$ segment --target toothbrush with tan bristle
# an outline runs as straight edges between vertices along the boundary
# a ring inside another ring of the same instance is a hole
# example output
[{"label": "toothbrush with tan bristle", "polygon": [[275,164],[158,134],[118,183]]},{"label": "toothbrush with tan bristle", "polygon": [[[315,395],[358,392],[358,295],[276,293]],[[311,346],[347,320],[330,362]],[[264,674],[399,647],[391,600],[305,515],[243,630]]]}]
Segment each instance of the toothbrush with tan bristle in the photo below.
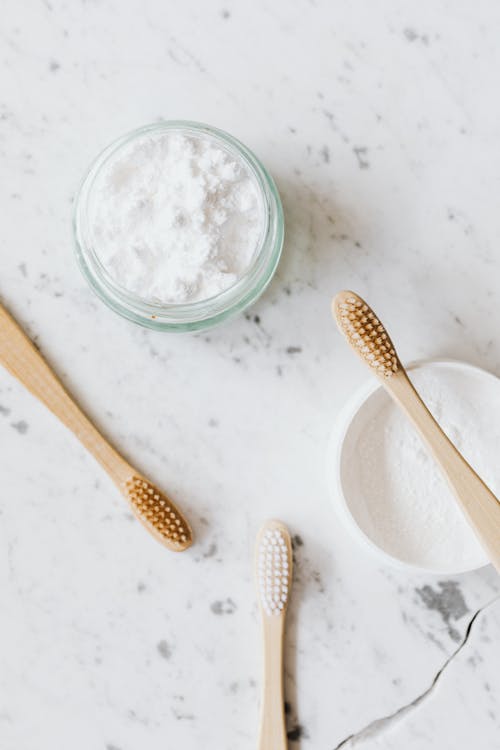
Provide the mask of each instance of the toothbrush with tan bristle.
[{"label": "toothbrush with tan bristle", "polygon": [[334,299],[331,307],[338,326],[350,345],[380,380],[389,394],[411,420],[445,476],[463,512],[496,569],[500,573],[500,502],[466,461],[443,431],[427,408],[411,382],[383,325],[363,299],[352,291],[342,291]]},{"label": "toothbrush with tan bristle", "polygon": [[285,620],[292,579],[292,551],[289,533],[285,526],[277,521],[268,521],[263,525],[257,537],[256,556],[256,578],[260,608],[262,616],[264,649],[264,670],[259,743],[258,750],[286,750],[287,744],[284,710],[283,669],[283,655]]},{"label": "toothbrush with tan bristle", "polygon": [[68,394],[33,344],[6,310],[0,304],[0,363],[43,403],[70,429],[101,465],[128,501],[132,510],[138,519],[157,540],[172,551],[183,551],[192,544],[192,531],[185,517],[169,498],[125,461],[121,455],[107,442]]}]

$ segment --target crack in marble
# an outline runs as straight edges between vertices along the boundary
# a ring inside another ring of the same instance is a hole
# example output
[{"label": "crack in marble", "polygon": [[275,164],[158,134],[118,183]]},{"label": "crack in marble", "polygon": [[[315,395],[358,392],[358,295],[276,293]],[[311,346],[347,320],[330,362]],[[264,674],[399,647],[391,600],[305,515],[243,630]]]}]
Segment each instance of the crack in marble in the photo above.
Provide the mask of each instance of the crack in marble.
[{"label": "crack in marble", "polygon": [[453,651],[436,673],[429,687],[415,698],[388,715],[372,721],[366,726],[360,730],[351,734],[339,742],[332,750],[338,750],[358,747],[359,743],[368,740],[377,738],[423,703],[432,693],[445,670],[467,644],[475,621],[481,614],[500,599],[499,595],[481,607],[475,612],[469,621],[463,637],[457,648]]}]

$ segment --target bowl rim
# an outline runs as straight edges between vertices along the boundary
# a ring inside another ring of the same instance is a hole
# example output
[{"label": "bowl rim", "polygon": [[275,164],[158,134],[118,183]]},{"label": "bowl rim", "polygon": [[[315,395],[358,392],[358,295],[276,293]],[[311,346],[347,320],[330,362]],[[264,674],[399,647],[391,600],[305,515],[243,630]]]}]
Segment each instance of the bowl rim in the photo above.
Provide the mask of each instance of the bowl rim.
[{"label": "bowl rim", "polygon": [[[394,567],[407,572],[416,572],[437,575],[458,575],[479,570],[490,564],[485,553],[483,560],[472,565],[435,567],[411,562],[396,557],[375,543],[361,527],[352,514],[342,483],[341,469],[342,451],[347,433],[355,417],[374,393],[383,387],[376,377],[361,384],[351,395],[338,413],[328,441],[326,460],[327,483],[331,500],[337,515],[354,538],[367,550],[380,561],[388,562]],[[455,358],[428,358],[411,361],[405,368],[408,372],[428,366],[440,366],[453,367],[463,370],[470,370],[493,379],[500,384],[500,378],[490,371],[476,365]]]}]

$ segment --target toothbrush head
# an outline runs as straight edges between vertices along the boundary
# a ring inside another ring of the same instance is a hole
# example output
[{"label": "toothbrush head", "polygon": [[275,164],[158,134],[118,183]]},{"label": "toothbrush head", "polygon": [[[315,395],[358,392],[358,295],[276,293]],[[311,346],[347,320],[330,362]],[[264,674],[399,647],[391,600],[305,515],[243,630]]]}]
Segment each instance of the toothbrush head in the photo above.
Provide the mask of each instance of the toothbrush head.
[{"label": "toothbrush head", "polygon": [[277,521],[267,521],[259,532],[257,540],[256,563],[256,574],[259,600],[262,611],[265,616],[273,617],[283,615],[286,611],[289,599],[292,577],[292,550],[289,532],[284,525]]},{"label": "toothbrush head", "polygon": [[402,369],[402,366],[389,335],[380,321],[363,299],[353,292],[349,291],[342,291],[334,297],[332,304],[332,312],[339,328],[351,346],[358,354],[375,372],[380,378],[387,379]]},{"label": "toothbrush head", "polygon": [[134,475],[125,483],[124,492],[137,518],[158,541],[173,551],[182,551],[191,546],[193,539],[191,528],[182,514],[174,504],[154,485],[142,476]]}]

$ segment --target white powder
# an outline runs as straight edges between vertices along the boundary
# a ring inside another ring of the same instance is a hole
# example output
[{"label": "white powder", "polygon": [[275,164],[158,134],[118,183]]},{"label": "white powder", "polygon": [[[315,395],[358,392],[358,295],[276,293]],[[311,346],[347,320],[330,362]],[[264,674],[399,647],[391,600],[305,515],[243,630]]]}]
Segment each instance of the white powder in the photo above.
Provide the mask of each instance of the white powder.
[{"label": "white powder", "polygon": [[[368,400],[350,426],[343,449],[341,469],[344,492],[353,516],[369,538],[392,555],[404,561],[441,571],[470,567],[486,562],[486,557],[462,514],[446,482],[412,425],[383,390],[379,389]],[[443,363],[434,363],[411,371],[411,378],[429,408],[450,438],[496,495],[500,489],[500,382],[491,375],[469,368]]]},{"label": "white powder", "polygon": [[257,182],[245,163],[210,135],[171,131],[145,134],[119,150],[103,168],[96,181],[90,211],[91,241],[97,256],[114,281],[129,291],[148,301],[163,303],[186,303],[210,298],[235,284],[249,267],[259,244],[265,222],[263,204]]}]

